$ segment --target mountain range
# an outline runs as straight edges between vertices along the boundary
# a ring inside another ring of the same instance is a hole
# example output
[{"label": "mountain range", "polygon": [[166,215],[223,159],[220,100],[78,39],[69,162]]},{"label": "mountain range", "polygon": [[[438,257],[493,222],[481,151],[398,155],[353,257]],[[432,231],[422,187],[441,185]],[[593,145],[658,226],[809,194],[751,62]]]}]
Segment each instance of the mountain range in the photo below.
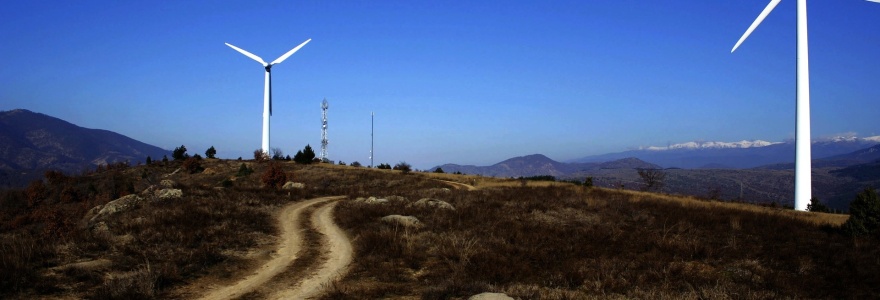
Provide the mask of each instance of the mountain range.
[{"label": "mountain range", "polygon": [[490,166],[459,165],[455,164],[446,164],[432,168],[433,171],[439,168],[448,173],[454,173],[458,172],[466,174],[477,174],[485,176],[498,177],[523,177],[547,175],[563,178],[575,173],[605,169],[637,169],[641,168],[652,169],[661,168],[657,165],[648,163],[636,158],[627,158],[611,161],[599,163],[568,163],[558,162],[540,154],[535,154],[524,156],[511,158]]},{"label": "mountain range", "polygon": [[[639,149],[607,154],[589,156],[567,161],[571,163],[602,162],[632,157],[656,164],[664,168],[705,169],[743,169],[759,167],[767,165],[794,163],[795,146],[793,141],[781,142],[756,141],[726,142],[691,142],[671,145],[664,147],[644,147]],[[866,138],[848,137],[842,137],[812,142],[811,149],[813,158],[825,158],[837,155],[841,155],[867,148],[880,143],[880,136]]]},{"label": "mountain range", "polygon": [[171,152],[145,143],[114,132],[105,130],[84,128],[57,118],[23,109],[16,109],[8,111],[0,111],[0,186],[20,186],[34,178],[38,178],[46,170],[53,169],[69,173],[80,172],[86,169],[93,169],[98,165],[126,161],[131,163],[142,162],[149,156],[158,159]]}]

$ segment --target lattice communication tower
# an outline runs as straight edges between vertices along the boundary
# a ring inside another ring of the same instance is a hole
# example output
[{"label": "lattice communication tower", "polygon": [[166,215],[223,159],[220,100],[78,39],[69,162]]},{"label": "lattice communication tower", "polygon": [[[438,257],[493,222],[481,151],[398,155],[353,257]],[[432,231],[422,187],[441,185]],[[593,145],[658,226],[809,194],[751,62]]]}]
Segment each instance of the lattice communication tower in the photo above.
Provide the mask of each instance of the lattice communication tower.
[{"label": "lattice communication tower", "polygon": [[327,131],[328,126],[327,113],[329,106],[328,102],[325,97],[323,101],[321,106],[322,110],[322,129],[321,152],[321,160],[327,160],[328,158],[327,148],[328,144]]}]

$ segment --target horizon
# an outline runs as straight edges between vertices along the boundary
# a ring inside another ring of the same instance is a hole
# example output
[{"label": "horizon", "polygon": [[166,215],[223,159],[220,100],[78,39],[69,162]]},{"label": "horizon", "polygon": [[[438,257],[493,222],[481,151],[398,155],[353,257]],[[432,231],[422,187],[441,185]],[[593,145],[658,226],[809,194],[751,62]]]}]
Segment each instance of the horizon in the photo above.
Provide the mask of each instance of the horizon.
[{"label": "horizon", "polygon": [[[94,1],[73,4],[29,2],[8,4],[0,14],[11,25],[0,30],[6,45],[0,78],[6,85],[0,110],[25,109],[56,117],[82,127],[109,130],[167,150],[183,144],[197,154],[214,145],[220,158],[248,157],[260,145],[263,79],[260,65],[223,45],[228,42],[265,59],[274,59],[310,37],[313,41],[273,69],[272,147],[291,155],[309,143],[319,153],[321,136],[320,101],[328,99],[329,159],[370,164],[370,112],[376,112],[376,164],[405,161],[421,170],[444,164],[486,165],[531,152],[566,160],[642,147],[697,141],[783,141],[794,137],[795,83],[795,1],[783,1],[733,55],[728,51],[765,6],[767,1],[716,2],[685,0],[668,3],[623,1],[605,2],[510,3],[498,1],[478,3],[405,2],[361,3],[330,2],[310,3],[263,2],[262,7],[230,1],[161,4]],[[874,109],[880,89],[871,79],[880,77],[880,60],[873,52],[880,47],[880,5],[865,0],[810,2],[809,13],[812,139],[851,135],[880,136]]]}]

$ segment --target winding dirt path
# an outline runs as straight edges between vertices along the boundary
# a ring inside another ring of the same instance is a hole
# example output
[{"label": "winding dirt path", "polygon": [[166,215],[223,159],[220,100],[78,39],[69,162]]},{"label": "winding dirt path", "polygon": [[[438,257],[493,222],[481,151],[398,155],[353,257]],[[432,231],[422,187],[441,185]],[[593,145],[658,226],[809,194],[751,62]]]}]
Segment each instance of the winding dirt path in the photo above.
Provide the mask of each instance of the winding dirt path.
[{"label": "winding dirt path", "polygon": [[324,236],[322,244],[326,244],[329,252],[325,255],[326,259],[322,265],[313,270],[310,276],[302,281],[293,289],[280,291],[268,298],[272,299],[305,299],[314,297],[320,294],[331,283],[337,280],[346,273],[351,262],[353,253],[351,242],[343,231],[334,222],[332,213],[336,202],[318,208],[312,216],[312,225]]},{"label": "winding dirt path", "polygon": [[[341,199],[345,197],[336,196],[311,199],[285,206],[278,218],[281,228],[281,240],[271,259],[263,265],[254,273],[240,280],[234,284],[214,290],[200,298],[204,300],[235,299],[266,283],[271,279],[285,270],[297,258],[302,246],[303,237],[301,231],[299,220],[304,210],[311,206]],[[330,271],[342,272],[351,260],[351,247],[350,242],[346,236],[332,221],[332,209],[336,203],[332,203],[316,210],[312,218],[312,226],[317,228],[323,234],[330,237],[329,249],[330,253],[338,252],[345,264],[337,270],[333,269],[324,270],[323,266],[319,269],[318,276]],[[309,295],[316,295],[320,290],[322,281],[317,283],[317,288],[308,288]],[[292,292],[287,298],[306,298]],[[310,277],[302,281],[306,283],[314,279]],[[308,287],[305,283],[299,286]],[[334,249],[341,246],[342,250]],[[347,253],[344,249],[347,244]],[[326,265],[334,259],[330,259]]]}]

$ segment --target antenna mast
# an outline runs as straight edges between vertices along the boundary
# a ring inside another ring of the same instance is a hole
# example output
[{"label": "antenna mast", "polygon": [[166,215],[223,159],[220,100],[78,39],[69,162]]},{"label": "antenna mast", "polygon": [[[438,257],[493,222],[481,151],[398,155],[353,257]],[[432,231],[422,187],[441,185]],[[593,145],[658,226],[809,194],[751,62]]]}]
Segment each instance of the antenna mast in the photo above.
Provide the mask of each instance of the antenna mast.
[{"label": "antenna mast", "polygon": [[372,169],[373,165],[373,159],[374,131],[374,125],[373,127],[374,121],[374,112],[371,112],[371,141],[370,160],[370,166]]},{"label": "antenna mast", "polygon": [[322,129],[321,152],[321,160],[325,162],[328,158],[327,148],[328,143],[327,132],[328,124],[327,113],[329,106],[328,102],[325,97],[321,105],[322,111]]}]

